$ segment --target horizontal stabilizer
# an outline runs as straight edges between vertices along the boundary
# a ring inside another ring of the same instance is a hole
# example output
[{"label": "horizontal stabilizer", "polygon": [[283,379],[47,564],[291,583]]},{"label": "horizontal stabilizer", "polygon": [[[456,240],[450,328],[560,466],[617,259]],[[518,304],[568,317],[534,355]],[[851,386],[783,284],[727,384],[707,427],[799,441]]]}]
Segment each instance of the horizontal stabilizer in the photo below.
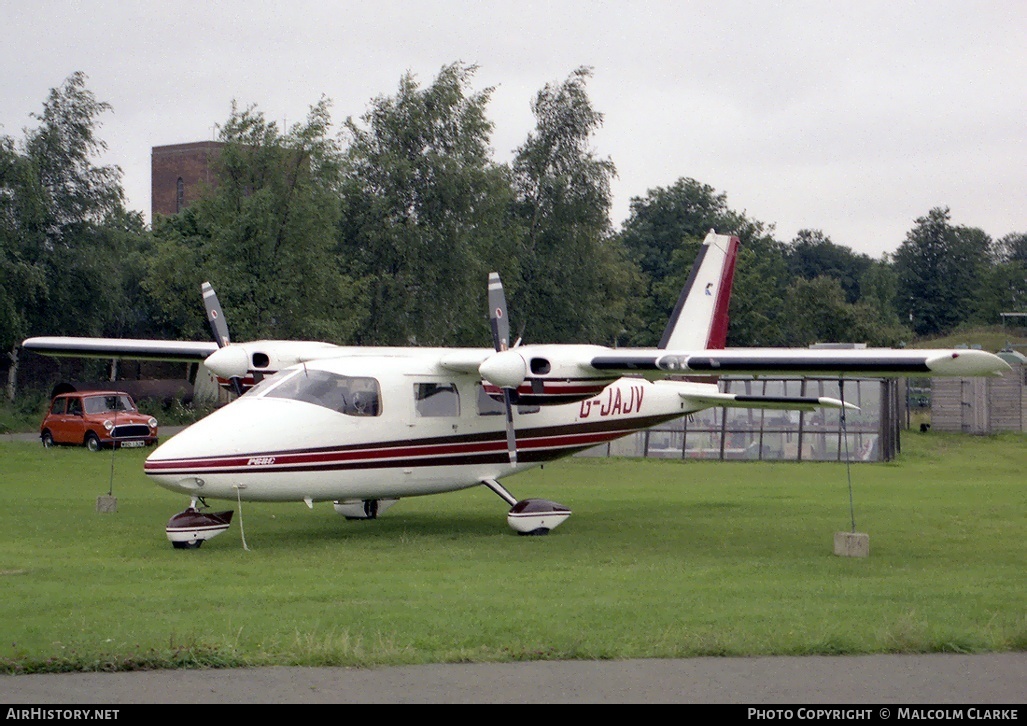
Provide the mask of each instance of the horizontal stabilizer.
[{"label": "horizontal stabilizer", "polygon": [[749,395],[725,393],[710,393],[698,394],[682,391],[678,394],[687,403],[697,408],[715,406],[725,407],[788,410],[812,411],[818,408],[826,408],[859,410],[857,406],[829,397],[788,397]]}]

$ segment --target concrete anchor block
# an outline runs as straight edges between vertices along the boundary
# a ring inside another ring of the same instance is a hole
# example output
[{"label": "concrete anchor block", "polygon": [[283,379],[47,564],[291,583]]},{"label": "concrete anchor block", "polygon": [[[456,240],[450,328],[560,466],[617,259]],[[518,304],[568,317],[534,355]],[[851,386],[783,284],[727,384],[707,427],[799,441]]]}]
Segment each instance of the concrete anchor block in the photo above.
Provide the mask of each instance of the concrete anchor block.
[{"label": "concrete anchor block", "polygon": [[869,556],[869,535],[865,533],[845,532],[836,532],[834,538],[834,554],[838,556],[847,557],[862,557],[864,558]]},{"label": "concrete anchor block", "polygon": [[102,495],[97,497],[96,510],[99,513],[115,513],[117,510],[117,498],[109,495]]}]

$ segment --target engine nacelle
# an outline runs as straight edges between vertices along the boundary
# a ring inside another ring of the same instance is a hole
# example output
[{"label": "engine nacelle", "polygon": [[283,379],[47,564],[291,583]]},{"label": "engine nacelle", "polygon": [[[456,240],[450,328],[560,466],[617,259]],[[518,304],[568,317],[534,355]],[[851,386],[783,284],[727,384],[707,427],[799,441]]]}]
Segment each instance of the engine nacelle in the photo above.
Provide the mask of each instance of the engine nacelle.
[{"label": "engine nacelle", "polygon": [[[489,396],[498,401],[503,401],[503,387],[513,391],[512,401],[520,405],[558,405],[577,402],[596,396],[619,377],[590,368],[584,368],[575,360],[560,360],[561,346],[538,345],[521,347],[497,353],[480,365],[479,370],[482,376],[484,389]],[[604,349],[596,348],[597,352]]]},{"label": "engine nacelle", "polygon": [[233,343],[219,349],[206,358],[204,365],[217,376],[219,384],[231,390],[231,379],[237,379],[244,391],[260,382],[264,377],[272,375],[283,369],[305,361],[315,360],[325,353],[330,354],[334,347],[326,343],[298,341],[256,341],[244,343]]}]

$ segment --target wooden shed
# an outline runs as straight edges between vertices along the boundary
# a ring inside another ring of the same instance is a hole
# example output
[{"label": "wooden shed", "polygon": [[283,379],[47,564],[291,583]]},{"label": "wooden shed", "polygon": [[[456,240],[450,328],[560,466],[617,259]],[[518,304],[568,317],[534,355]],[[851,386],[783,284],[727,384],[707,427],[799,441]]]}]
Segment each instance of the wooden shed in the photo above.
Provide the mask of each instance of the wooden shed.
[{"label": "wooden shed", "polygon": [[1006,431],[1027,432],[1027,357],[1015,351],[1002,351],[999,355],[1012,366],[1012,371],[999,378],[933,378],[931,386],[931,426],[933,430],[984,435]]}]

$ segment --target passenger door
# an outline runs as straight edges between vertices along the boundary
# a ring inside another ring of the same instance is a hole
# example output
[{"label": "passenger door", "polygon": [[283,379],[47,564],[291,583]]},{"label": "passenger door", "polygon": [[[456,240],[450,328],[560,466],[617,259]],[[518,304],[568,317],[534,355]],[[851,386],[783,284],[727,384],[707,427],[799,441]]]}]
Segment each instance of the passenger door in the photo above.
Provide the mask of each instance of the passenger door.
[{"label": "passenger door", "polygon": [[55,438],[59,443],[76,444],[82,444],[84,439],[85,425],[83,402],[80,397],[74,396],[67,399],[68,404],[66,413],[62,418],[60,438],[55,434]]}]

